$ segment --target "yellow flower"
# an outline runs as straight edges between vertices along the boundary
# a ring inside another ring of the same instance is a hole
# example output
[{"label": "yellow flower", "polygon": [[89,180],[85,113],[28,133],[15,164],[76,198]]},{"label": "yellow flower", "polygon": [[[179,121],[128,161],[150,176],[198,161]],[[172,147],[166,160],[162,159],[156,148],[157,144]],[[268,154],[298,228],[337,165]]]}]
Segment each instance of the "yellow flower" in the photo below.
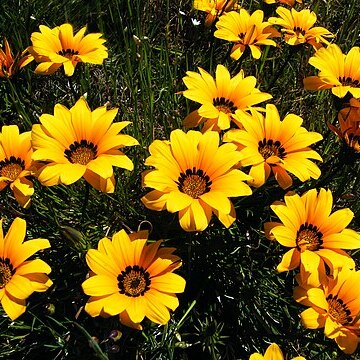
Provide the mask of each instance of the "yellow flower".
[{"label": "yellow flower", "polygon": [[354,263],[350,256],[343,249],[355,249],[360,248],[360,236],[357,232],[346,228],[351,221],[354,215],[350,209],[346,208],[331,213],[333,202],[331,190],[320,189],[319,194],[316,189],[312,189],[301,196],[294,193],[288,193],[285,197],[285,203],[281,202],[274,203],[271,208],[280,219],[282,223],[274,222],[265,224],[265,231],[269,239],[275,239],[282,245],[291,249],[283,257],[277,268],[279,272],[295,269],[301,264],[307,272],[312,273],[318,269],[319,274],[313,274],[311,281],[317,285],[316,279],[323,276],[325,271],[324,263],[328,266],[331,272],[342,267],[354,267]]},{"label": "yellow flower", "polygon": [[86,255],[86,261],[91,270],[91,277],[82,283],[84,293],[91,296],[84,308],[92,316],[108,316],[119,315],[121,323],[141,330],[140,322],[146,317],[155,323],[166,324],[170,318],[169,309],[173,311],[178,307],[179,303],[175,293],[183,293],[185,286],[185,280],[172,272],[182,265],[179,257],[173,255],[175,248],[159,248],[161,241],[146,245],[148,234],[146,230],[129,234],[122,230],[109,239],[105,237],[99,241],[98,250],[90,249]]},{"label": "yellow flower", "polygon": [[244,129],[234,129],[227,132],[224,137],[224,141],[229,142],[234,142],[240,150],[242,167],[252,165],[249,175],[254,179],[249,182],[253,186],[258,187],[264,184],[272,172],[281,187],[285,189],[292,185],[292,179],[288,172],[296,176],[302,181],[306,181],[312,178],[317,179],[320,175],[320,169],[310,159],[322,160],[319,154],[308,147],[310,145],[322,139],[321,135],[315,132],[308,132],[305,128],[301,127],[302,122],[302,118],[293,114],[288,114],[281,122],[276,106],[269,103],[266,107],[266,117],[256,111],[252,111],[252,117],[246,116],[238,117]]},{"label": "yellow flower", "polygon": [[26,260],[40,250],[51,247],[49,241],[45,239],[35,239],[24,242],[24,238],[26,233],[26,221],[17,217],[11,225],[7,233],[4,238],[2,227],[2,220],[0,220],[0,301],[4,311],[13,321],[26,311],[26,300],[34,291],[39,292],[44,292],[52,285],[52,281],[47,276],[51,271],[50,266],[40,259],[30,260]]},{"label": "yellow flower", "polygon": [[263,0],[265,3],[270,4],[276,4],[274,3],[284,4],[292,7],[293,5],[294,7],[295,3],[302,3],[302,0]]},{"label": "yellow flower", "polygon": [[[264,356],[258,353],[254,353],[250,356],[249,360],[284,360],[284,357],[282,352],[280,348],[277,344],[273,343],[267,348],[267,349],[264,355]],[[292,359],[293,360],[306,360],[304,357],[300,356]]]},{"label": "yellow flower", "polygon": [[67,185],[74,183],[82,177],[95,188],[104,192],[114,192],[115,182],[113,172],[113,166],[124,168],[129,170],[133,170],[133,163],[120,149],[126,146],[138,145],[137,141],[131,136],[119,133],[131,122],[124,121],[112,123],[117,113],[117,109],[108,110],[103,106],[91,111],[85,99],[81,97],[71,109],[59,104],[55,104],[54,115],[44,114],[40,117],[41,124],[33,125],[32,134],[32,143],[35,150],[31,158],[48,163],[39,170],[38,177],[41,183],[46,186],[52,186],[61,183]]},{"label": "yellow flower", "polygon": [[257,10],[250,15],[245,9],[240,9],[240,12],[231,11],[222,15],[216,25],[217,29],[214,34],[215,37],[235,43],[231,51],[231,57],[237,61],[243,54],[247,47],[249,47],[254,58],[258,60],[261,56],[260,46],[267,45],[276,46],[276,43],[272,40],[270,38],[281,35],[268,23],[270,22],[263,22],[264,13],[260,10]]},{"label": "yellow flower", "polygon": [[30,206],[30,198],[34,192],[33,183],[25,177],[32,175],[34,170],[31,158],[32,154],[31,137],[31,132],[26,132],[19,134],[19,128],[15,125],[10,125],[8,126],[3,126],[0,135],[0,191],[7,187],[8,185],[13,192],[16,200],[21,206],[26,208]]},{"label": "yellow flower", "polygon": [[315,12],[305,9],[298,12],[293,8],[290,10],[283,7],[278,7],[276,11],[280,18],[272,17],[269,18],[269,23],[282,26],[281,30],[285,35],[285,42],[291,45],[297,45],[305,43],[309,43],[316,49],[322,47],[322,43],[328,45],[329,43],[325,37],[334,37],[333,34],[323,27],[313,27],[317,19]]},{"label": "yellow flower", "polygon": [[353,271],[344,266],[337,274],[334,278],[328,276],[328,281],[321,287],[310,287],[305,293],[305,298],[298,298],[297,294],[303,294],[303,291],[295,291],[295,300],[299,301],[303,304],[310,307],[301,313],[301,322],[307,328],[313,329],[324,328],[325,335],[329,338],[334,339],[341,350],[348,354],[354,353],[359,343],[360,325],[360,320],[359,316],[360,310],[360,290],[359,286],[360,280],[360,271]]},{"label": "yellow flower", "polygon": [[241,127],[241,125],[233,115],[242,113],[248,110],[254,105],[272,98],[270,94],[261,92],[255,88],[256,84],[256,78],[252,76],[244,77],[244,73],[242,69],[235,77],[231,78],[228,70],[222,65],[218,65],[216,69],[216,75],[215,79],[207,72],[199,67],[199,73],[188,71],[186,76],[183,80],[188,89],[182,92],[185,97],[191,100],[201,103],[202,105],[199,109],[192,112],[184,119],[184,127],[195,127],[203,123],[202,133],[209,130],[218,131],[228,129],[232,121]]},{"label": "yellow flower", "polygon": [[339,46],[335,44],[331,44],[326,48],[322,48],[317,51],[314,56],[310,58],[309,63],[319,70],[318,76],[311,76],[304,79],[304,87],[308,90],[316,90],[331,89],[333,94],[338,97],[342,98],[349,92],[356,98],[360,98],[360,47],[353,47],[347,55],[343,54]]},{"label": "yellow flower", "polygon": [[226,227],[230,226],[236,218],[235,210],[229,197],[249,195],[253,192],[243,181],[251,178],[233,166],[241,159],[234,144],[224,144],[219,147],[219,136],[217,132],[210,131],[203,134],[196,131],[190,131],[186,133],[180,130],[171,131],[170,142],[157,140],[150,145],[149,149],[151,156],[147,158],[145,164],[156,169],[144,172],[143,181],[144,186],[155,189],[143,197],[141,200],[147,208],[158,211],[166,209],[172,213],[179,212],[179,219],[181,227],[187,231],[202,231],[208,226],[213,212]]},{"label": "yellow flower", "polygon": [[339,111],[338,116],[339,123],[340,125],[340,129],[329,123],[328,124],[329,128],[343,141],[347,155],[348,155],[346,159],[351,161],[356,159],[360,157],[360,102],[356,99],[352,98],[350,101],[350,107],[345,108]]},{"label": "yellow flower", "polygon": [[106,40],[101,37],[102,33],[93,33],[85,35],[86,27],[81,28],[74,36],[72,24],[63,24],[52,29],[44,25],[40,25],[40,32],[34,32],[31,36],[32,46],[28,49],[34,56],[36,61],[40,63],[35,70],[36,73],[49,75],[53,73],[64,65],[64,71],[67,76],[72,76],[76,67],[77,63],[81,62],[93,64],[102,64],[104,60],[108,57],[108,53],[107,48],[103,45]]},{"label": "yellow flower", "polygon": [[10,78],[14,75],[21,69],[30,63],[34,59],[31,54],[25,55],[29,49],[25,49],[22,53],[17,55],[14,57],[8,42],[6,38],[4,38],[3,48],[0,47],[0,77]]},{"label": "yellow flower", "polygon": [[205,26],[208,27],[212,25],[216,19],[224,13],[233,10],[238,9],[237,0],[194,0],[194,8],[198,10],[206,12],[207,14],[205,21]]}]

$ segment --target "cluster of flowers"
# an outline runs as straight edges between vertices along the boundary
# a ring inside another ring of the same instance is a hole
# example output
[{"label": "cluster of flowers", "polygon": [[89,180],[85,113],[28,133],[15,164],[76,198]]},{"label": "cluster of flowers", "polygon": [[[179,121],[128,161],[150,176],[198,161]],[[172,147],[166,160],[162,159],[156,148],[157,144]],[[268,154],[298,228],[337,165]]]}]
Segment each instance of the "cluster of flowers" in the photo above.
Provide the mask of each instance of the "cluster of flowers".
[{"label": "cluster of flowers", "polygon": [[[154,189],[140,199],[148,209],[178,213],[180,225],[186,231],[202,231],[207,228],[214,214],[224,226],[230,227],[237,217],[234,206],[229,198],[252,195],[252,188],[262,186],[272,174],[283,190],[288,188],[294,183],[290,173],[302,182],[320,177],[320,169],[312,160],[322,161],[321,156],[309,147],[322,139],[321,134],[307,131],[302,125],[302,118],[294,114],[287,114],[282,121],[275,105],[268,104],[265,109],[256,105],[273,97],[256,88],[256,77],[245,76],[243,69],[232,78],[225,65],[217,65],[215,79],[201,67],[198,72],[188,71],[183,80],[187,88],[182,93],[185,97],[202,105],[183,120],[186,128],[201,126],[201,131],[177,129],[171,132],[169,140],[155,140],[149,147],[150,154],[144,164],[153,168],[142,173],[143,186]],[[334,339],[346,353],[354,352],[359,341],[360,323],[358,316],[360,293],[354,285],[360,276],[351,257],[343,249],[360,248],[360,234],[346,228],[354,214],[347,208],[332,213],[332,196],[330,191],[313,189],[300,196],[291,192],[286,195],[284,203],[277,202],[271,207],[283,223],[266,223],[265,228],[266,236],[289,248],[278,267],[278,271],[301,269],[296,278],[299,284],[294,293],[295,300],[311,308],[302,312],[302,323],[309,328],[325,327],[325,335]],[[59,104],[55,105],[54,114],[43,114],[31,131],[20,134],[16,125],[4,126],[0,135],[0,189],[10,186],[18,202],[24,207],[29,206],[34,187],[27,176],[35,176],[42,185],[72,184],[82,177],[95,188],[104,192],[113,192],[115,188],[113,165],[132,171],[133,163],[120,149],[139,144],[132,136],[119,133],[129,122],[113,122],[118,110],[101,107],[92,111],[82,96],[70,110]],[[184,291],[185,280],[172,272],[182,264],[172,248],[160,248],[160,241],[146,246],[148,233],[144,232],[130,234],[120,231],[111,239],[101,239],[97,249],[89,250],[85,258],[91,270],[90,278],[83,283],[84,292],[91,296],[84,309],[92,316],[119,315],[121,323],[140,329],[144,316],[163,325],[170,319],[169,309],[174,310],[178,305],[176,294]],[[321,72],[304,80],[305,88],[311,90],[331,89],[334,95],[342,97],[349,91],[354,97],[339,115],[341,130],[334,129],[355,152],[359,149],[360,50],[354,47],[345,56],[337,45],[327,42],[334,35],[322,27],[313,27],[317,17],[314,12],[278,7],[279,17],[263,23],[263,12],[259,10],[250,15],[245,9],[239,9],[234,1],[204,1],[195,1],[195,6],[209,13],[206,23],[210,25],[217,17],[215,36],[235,43],[231,52],[232,59],[238,59],[249,49],[255,59],[260,58],[262,45],[277,45],[272,39],[281,35],[274,26],[281,26],[285,42],[291,45],[310,43],[316,52],[309,62]],[[5,52],[0,53],[1,76],[9,77],[34,59],[38,64],[35,73],[51,74],[63,66],[66,75],[71,77],[78,62],[101,64],[108,54],[100,34],[85,34],[85,27],[74,36],[71,25],[65,24],[53,29],[43,26],[31,36],[32,44],[27,50],[30,54],[14,57],[5,41]],[[0,297],[3,308],[13,320],[25,311],[25,299],[34,291],[44,291],[52,284],[47,275],[51,269],[41,260],[24,261],[37,251],[50,246],[46,240],[32,240],[22,244],[25,228],[24,221],[17,218],[0,244]],[[21,236],[12,236],[18,226],[22,223]],[[28,291],[18,291],[20,282],[27,286]],[[268,352],[281,353],[273,344]],[[292,6],[296,1],[279,1]],[[25,249],[15,253],[13,249],[21,246]],[[241,167],[251,167],[247,175]],[[39,241],[31,247],[30,241]]]},{"label": "cluster of flowers", "polygon": [[[334,340],[345,353],[350,354],[356,350],[360,337],[360,291],[358,287],[360,272],[355,270],[354,260],[343,249],[360,249],[360,234],[347,228],[353,217],[351,210],[343,209],[331,213],[333,202],[331,190],[313,189],[300,196],[292,192],[287,193],[283,202],[275,202],[271,207],[282,223],[270,222],[265,224],[265,233],[268,239],[277,241],[289,249],[276,269],[280,272],[300,268],[296,278],[298,285],[293,292],[295,300],[308,307],[301,315],[302,324],[308,328],[325,328],[325,335]],[[223,142],[235,144],[241,160],[235,167],[250,166],[248,185],[256,187],[263,185],[272,171],[281,188],[287,189],[293,184],[289,172],[302,181],[319,178],[320,170],[310,159],[321,161],[320,155],[308,147],[323,138],[317,132],[309,132],[301,126],[302,120],[298,115],[288,114],[281,123],[277,108],[269,103],[264,110],[253,106],[272,97],[255,89],[256,79],[252,77],[245,78],[242,71],[233,78],[222,65],[218,65],[215,78],[199,67],[200,74],[189,71],[184,81],[188,89],[183,92],[184,96],[201,104],[200,108],[188,115],[183,126],[190,127],[202,125],[202,132],[227,130],[232,126],[223,136]],[[194,1],[194,7],[208,13],[205,24],[210,25],[217,19],[215,37],[235,43],[231,50],[231,57],[237,60],[249,49],[256,60],[261,57],[260,46],[265,45],[277,46],[272,39],[280,35],[274,26],[280,26],[286,43],[290,45],[310,44],[316,52],[308,62],[320,71],[318,75],[304,78],[304,87],[308,90],[331,89],[335,96],[343,99],[348,92],[353,96],[338,114],[340,129],[331,124],[329,126],[343,141],[345,147],[354,155],[359,156],[360,92],[360,49],[354,46],[346,56],[336,44],[329,44],[328,39],[334,35],[323,27],[313,27],[317,18],[315,13],[307,9],[299,11],[282,7],[275,9],[280,18],[270,17],[267,22],[263,22],[263,12],[259,10],[250,15],[245,9],[240,9],[235,2],[205,1]],[[280,359],[273,345],[268,350],[264,357]],[[294,7],[295,1],[279,0],[279,2]],[[251,359],[262,359],[261,354],[253,354]],[[276,1],[265,0],[266,4]]]},{"label": "cluster of flowers", "polygon": [[[35,177],[44,187],[61,184],[70,185],[82,177],[93,187],[103,192],[114,193],[115,185],[113,166],[133,171],[133,162],[120,150],[126,146],[138,145],[137,139],[120,132],[130,123],[126,121],[114,122],[118,109],[107,110],[103,105],[92,112],[83,96],[69,109],[59,104],[55,104],[54,113],[40,115],[40,124],[35,124],[30,131],[21,133],[16,125],[3,126],[0,135],[0,191],[9,186],[19,204],[24,207],[29,207],[34,190],[33,183],[28,177]],[[185,279],[172,272],[181,266],[181,259],[173,254],[175,248],[160,247],[161,240],[147,244],[148,231],[140,231],[128,234],[123,229],[110,239],[105,237],[99,241],[97,249],[90,249],[85,256],[90,269],[89,278],[82,283],[84,294],[91,295],[84,309],[92,316],[109,316],[118,315],[123,324],[141,330],[141,323],[145,316],[156,323],[165,324],[170,320],[170,310],[174,310],[180,305],[175,294],[185,291]],[[71,24],[64,24],[53,29],[40,25],[40,33],[34,32],[31,37],[33,45],[15,59],[5,39],[5,50],[0,53],[1,76],[11,78],[19,70],[34,59],[40,63],[34,72],[44,74],[51,74],[63,66],[66,75],[71,77],[78,62],[101,64],[108,54],[101,34],[84,34],[87,28],[82,28],[74,37]],[[16,217],[5,237],[0,228],[0,301],[4,310],[13,321],[26,311],[26,299],[35,291],[46,291],[53,283],[47,276],[51,271],[50,266],[40,259],[26,260],[38,251],[50,247],[49,240],[37,239],[24,242],[26,221]]]}]

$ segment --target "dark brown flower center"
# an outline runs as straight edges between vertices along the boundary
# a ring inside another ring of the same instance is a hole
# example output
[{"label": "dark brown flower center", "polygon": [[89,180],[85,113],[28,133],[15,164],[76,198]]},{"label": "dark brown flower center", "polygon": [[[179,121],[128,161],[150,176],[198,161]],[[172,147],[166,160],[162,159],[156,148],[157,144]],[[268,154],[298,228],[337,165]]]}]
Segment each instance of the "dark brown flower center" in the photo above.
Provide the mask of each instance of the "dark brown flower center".
[{"label": "dark brown flower center", "polygon": [[239,39],[238,43],[239,43],[243,44],[246,33],[239,33],[238,35]]},{"label": "dark brown flower center", "polygon": [[323,242],[323,234],[318,230],[317,226],[312,225],[305,222],[305,224],[302,224],[297,232],[296,243],[298,248],[301,252],[306,250],[315,251],[319,250],[322,246]]},{"label": "dark brown flower center", "polygon": [[195,199],[199,198],[203,194],[210,191],[212,183],[209,176],[204,173],[203,170],[199,169],[198,170],[194,167],[193,169],[186,169],[185,173],[181,173],[178,179],[177,183],[179,191],[180,191],[190,196]]},{"label": "dark brown flower center", "polygon": [[11,279],[15,272],[9,258],[0,258],[0,289],[4,288]]},{"label": "dark brown flower center", "polygon": [[305,35],[306,31],[300,27],[296,26],[298,27],[294,27],[293,30],[295,33],[296,31],[296,35],[303,34],[301,35]]},{"label": "dark brown flower center", "polygon": [[118,287],[121,294],[125,294],[127,296],[134,297],[143,296],[150,288],[151,281],[150,278],[150,274],[141,267],[136,265],[132,266],[127,266],[125,270],[121,272],[121,274],[117,277],[118,283]]},{"label": "dark brown flower center", "polygon": [[57,54],[58,54],[65,57],[70,58],[75,55],[78,55],[79,53],[79,51],[72,49],[67,48],[69,49],[63,49],[57,52]]},{"label": "dark brown flower center", "polygon": [[351,316],[351,312],[347,306],[343,301],[342,299],[338,299],[338,295],[335,295],[329,294],[326,299],[328,303],[329,307],[329,308],[328,312],[333,319],[337,322],[343,325],[349,325],[353,320]]},{"label": "dark brown flower center", "polygon": [[1,161],[0,162],[0,176],[6,177],[10,179],[12,181],[16,180],[18,176],[25,168],[25,162],[19,158],[15,158],[15,156],[11,156],[9,159],[5,159]]},{"label": "dark brown flower center", "polygon": [[360,87],[360,82],[359,80],[355,80],[350,77],[347,77],[343,76],[338,78],[339,82],[344,86],[356,87]]},{"label": "dark brown flower center", "polygon": [[228,99],[226,99],[223,97],[217,97],[213,99],[213,104],[218,110],[223,112],[227,114],[228,113],[236,113],[234,112],[238,109],[237,108],[234,104],[234,102]]},{"label": "dark brown flower center", "polygon": [[64,151],[65,156],[71,163],[75,163],[83,165],[87,165],[90,161],[95,159],[97,156],[97,145],[95,145],[91,142],[89,142],[86,140],[82,140],[79,142],[75,141],[74,143],[69,146],[69,148]]},{"label": "dark brown flower center", "polygon": [[272,156],[276,156],[280,158],[280,159],[284,159],[287,155],[284,148],[283,148],[281,144],[278,140],[274,142],[274,141],[270,139],[268,140],[267,141],[265,137],[262,141],[259,141],[258,146],[258,150],[265,160]]}]

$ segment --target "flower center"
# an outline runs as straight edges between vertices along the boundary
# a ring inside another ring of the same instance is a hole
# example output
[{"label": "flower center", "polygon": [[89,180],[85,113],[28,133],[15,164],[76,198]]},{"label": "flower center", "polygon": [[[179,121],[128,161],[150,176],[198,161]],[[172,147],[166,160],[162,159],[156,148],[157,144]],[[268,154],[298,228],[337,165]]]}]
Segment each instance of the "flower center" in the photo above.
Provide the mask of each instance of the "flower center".
[{"label": "flower center", "polygon": [[0,258],[0,289],[4,288],[11,279],[15,272],[9,258],[4,258],[6,259]]},{"label": "flower center", "polygon": [[329,311],[328,312],[333,319],[337,322],[343,325],[349,325],[352,321],[351,312],[343,301],[342,299],[338,299],[338,296],[336,295],[329,294],[326,299],[328,303],[329,307]]},{"label": "flower center", "polygon": [[312,225],[305,222],[305,224],[302,224],[297,232],[296,240],[297,248],[302,252],[306,250],[315,251],[319,250],[322,246],[323,242],[322,238],[323,234],[318,230],[317,226]]},{"label": "flower center", "polygon": [[95,145],[91,142],[89,142],[86,140],[81,140],[80,143],[76,141],[72,144],[71,144],[69,148],[64,151],[65,156],[71,163],[75,163],[83,165],[87,165],[89,162],[97,157],[97,145]]},{"label": "flower center", "polygon": [[127,296],[134,297],[143,296],[150,288],[151,281],[150,278],[150,274],[141,267],[136,265],[132,266],[127,266],[125,270],[121,272],[121,274],[117,277],[118,283],[118,287],[121,294],[125,294]]},{"label": "flower center", "polygon": [[339,82],[344,86],[359,87],[360,87],[360,82],[359,80],[355,80],[350,77],[347,77],[343,76],[338,78]]},{"label": "flower center", "polygon": [[238,109],[237,108],[234,104],[234,102],[228,99],[226,99],[223,97],[217,97],[213,99],[213,104],[218,110],[223,112],[227,114],[230,113],[236,113],[234,112]]},{"label": "flower center", "polygon": [[298,36],[300,34],[304,36],[306,32],[305,30],[300,27],[297,26],[293,28],[293,30],[296,34]]},{"label": "flower center", "polygon": [[274,141],[270,139],[268,140],[267,141],[265,137],[262,141],[259,141],[258,146],[258,150],[265,160],[272,156],[276,156],[280,158],[280,159],[284,159],[287,155],[284,148],[283,148],[281,144],[278,140],[274,142]]},{"label": "flower center", "polygon": [[25,162],[19,158],[15,158],[15,156],[11,156],[10,159],[5,159],[1,161],[0,162],[0,176],[9,178],[12,181],[16,180],[18,176],[25,168]]},{"label": "flower center", "polygon": [[63,49],[57,52],[57,54],[58,54],[67,58],[71,58],[75,55],[78,55],[79,53],[79,51],[73,49],[69,49],[69,48],[67,49]]},{"label": "flower center", "polygon": [[212,183],[209,176],[204,173],[201,169],[196,170],[195,166],[193,169],[187,169],[185,173],[181,173],[178,179],[177,183],[179,191],[184,193],[195,199],[199,198],[203,194],[210,191]]},{"label": "flower center", "polygon": [[238,43],[239,41],[239,43],[243,43],[243,41],[245,37],[246,33],[239,33],[238,35],[239,39]]}]

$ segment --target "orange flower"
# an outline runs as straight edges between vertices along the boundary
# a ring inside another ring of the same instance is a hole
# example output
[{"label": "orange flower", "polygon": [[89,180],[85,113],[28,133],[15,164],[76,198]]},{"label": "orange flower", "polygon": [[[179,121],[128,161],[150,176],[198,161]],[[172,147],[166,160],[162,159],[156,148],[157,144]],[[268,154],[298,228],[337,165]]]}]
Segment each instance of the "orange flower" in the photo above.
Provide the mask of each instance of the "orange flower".
[{"label": "orange flower", "polygon": [[257,10],[250,15],[245,9],[240,9],[240,12],[232,11],[222,15],[216,25],[217,29],[214,34],[215,37],[235,43],[231,51],[231,56],[234,60],[238,60],[243,54],[248,47],[251,51],[252,55],[255,59],[259,59],[261,56],[260,46],[267,45],[276,46],[276,43],[270,38],[280,36],[277,30],[274,29],[269,22],[263,22],[264,14],[262,10]]},{"label": "orange flower", "polygon": [[325,336],[329,338],[334,339],[341,350],[348,354],[354,353],[359,343],[360,325],[359,312],[360,314],[360,290],[359,286],[360,278],[360,271],[354,271],[345,267],[336,274],[334,278],[329,277],[323,286],[304,288],[301,286],[295,289],[294,296],[295,300],[309,307],[301,313],[301,322],[306,328],[313,329],[324,328]]},{"label": "orange flower", "polygon": [[34,292],[44,292],[52,285],[52,281],[47,276],[51,271],[50,266],[41,259],[26,260],[39,251],[50,247],[49,241],[45,239],[37,239],[29,240],[24,242],[24,238],[26,233],[26,221],[17,217],[12,223],[6,235],[3,237],[2,224],[2,220],[0,220],[0,301],[3,308],[7,315],[13,320],[17,318],[26,311],[26,299]]},{"label": "orange flower", "polygon": [[166,324],[170,319],[170,310],[174,311],[178,307],[179,302],[175,294],[183,292],[185,287],[185,279],[172,272],[181,266],[181,259],[173,254],[175,248],[160,247],[161,240],[147,245],[148,231],[142,231],[129,234],[122,230],[113,235],[111,240],[105,237],[99,241],[98,249],[90,249],[86,255],[86,261],[91,270],[91,276],[83,282],[82,287],[85,293],[91,296],[85,306],[85,311],[92,316],[108,316],[119,315],[120,321],[125,325],[141,330],[140,322],[146,317],[157,324]]},{"label": "orange flower", "polygon": [[346,150],[348,149],[350,157],[347,158],[347,160],[353,160],[360,157],[360,101],[354,98],[350,100],[350,107],[345,108],[341,110],[338,114],[338,120],[340,125],[340,129],[329,123],[328,124],[329,128],[342,140]]},{"label": "orange flower", "polygon": [[31,62],[34,59],[32,55],[25,55],[29,49],[25,49],[21,54],[18,54],[14,57],[8,42],[6,38],[4,38],[3,48],[0,48],[0,77],[10,78],[14,75],[21,69]]},{"label": "orange flower", "polygon": [[212,25],[216,19],[224,13],[233,10],[238,9],[237,0],[194,0],[194,8],[198,10],[206,12],[207,14],[205,21],[205,26],[208,27]]},{"label": "orange flower", "polygon": [[304,87],[308,90],[317,90],[330,89],[335,96],[342,98],[349,92],[356,98],[360,98],[360,47],[355,47],[351,48],[347,55],[343,54],[339,46],[335,44],[331,44],[326,48],[322,48],[317,51],[314,56],[309,59],[309,63],[319,70],[318,76],[312,76],[304,78]]},{"label": "orange flower", "polygon": [[93,33],[85,35],[86,27],[81,28],[74,36],[72,24],[61,24],[63,25],[51,29],[44,25],[40,25],[40,32],[34,32],[31,36],[32,46],[28,49],[34,56],[36,61],[40,63],[35,70],[36,73],[48,75],[53,73],[63,65],[65,74],[72,77],[77,63],[81,62],[93,64],[101,64],[108,56],[107,48],[103,45],[106,40],[102,38],[102,33]]}]

